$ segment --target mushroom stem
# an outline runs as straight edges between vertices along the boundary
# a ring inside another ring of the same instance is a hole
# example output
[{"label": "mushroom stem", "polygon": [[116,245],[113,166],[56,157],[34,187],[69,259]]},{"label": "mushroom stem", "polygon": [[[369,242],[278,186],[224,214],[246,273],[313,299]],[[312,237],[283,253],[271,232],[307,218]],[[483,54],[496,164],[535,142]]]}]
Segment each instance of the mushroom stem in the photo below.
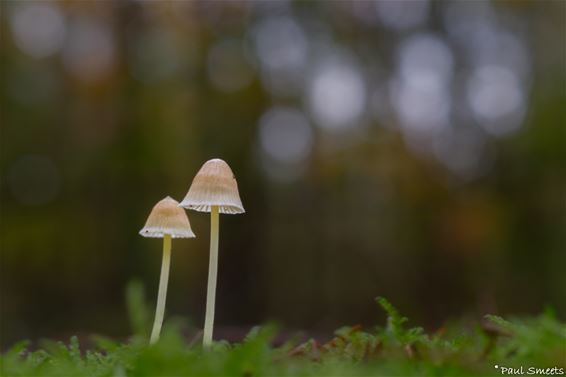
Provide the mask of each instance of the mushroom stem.
[{"label": "mushroom stem", "polygon": [[150,340],[150,344],[156,343],[159,339],[161,329],[163,321],[165,308],[166,297],[171,256],[171,235],[165,233],[163,240],[163,255],[161,272],[159,286],[155,318]]},{"label": "mushroom stem", "polygon": [[203,338],[203,346],[208,349],[212,343],[215,307],[215,299],[217,278],[218,262],[218,251],[219,229],[219,206],[211,206],[211,228],[210,251],[209,269],[207,293],[206,313]]}]

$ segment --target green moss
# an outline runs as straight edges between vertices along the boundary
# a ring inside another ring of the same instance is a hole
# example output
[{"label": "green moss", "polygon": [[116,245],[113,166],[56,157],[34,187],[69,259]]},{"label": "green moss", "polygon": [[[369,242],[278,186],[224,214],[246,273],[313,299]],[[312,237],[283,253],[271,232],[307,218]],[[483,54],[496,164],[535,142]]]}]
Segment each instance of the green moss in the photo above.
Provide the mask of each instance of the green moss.
[{"label": "green moss", "polygon": [[[199,342],[190,343],[182,336],[181,326],[175,322],[166,323],[160,342],[150,347],[143,332],[146,327],[145,320],[136,315],[131,315],[136,333],[128,343],[122,344],[103,337],[93,337],[94,348],[87,350],[81,348],[76,337],[71,338],[69,344],[58,342],[44,342],[40,351],[27,351],[27,342],[19,342],[0,358],[2,376],[317,376],[476,376],[501,375],[495,365],[510,367],[566,368],[566,326],[549,313],[537,317],[507,320],[493,316],[486,316],[486,323],[471,330],[469,325],[455,324],[435,334],[427,334],[420,328],[406,327],[407,318],[401,316],[391,303],[380,297],[378,302],[388,315],[386,327],[367,330],[356,327],[344,327],[336,331],[333,339],[321,345],[313,339],[303,343],[290,342],[280,347],[272,347],[271,342],[277,331],[273,326],[255,327],[241,343],[216,342],[210,351],[203,350]],[[139,288],[132,288],[130,294],[130,310],[144,313],[143,300]]]}]

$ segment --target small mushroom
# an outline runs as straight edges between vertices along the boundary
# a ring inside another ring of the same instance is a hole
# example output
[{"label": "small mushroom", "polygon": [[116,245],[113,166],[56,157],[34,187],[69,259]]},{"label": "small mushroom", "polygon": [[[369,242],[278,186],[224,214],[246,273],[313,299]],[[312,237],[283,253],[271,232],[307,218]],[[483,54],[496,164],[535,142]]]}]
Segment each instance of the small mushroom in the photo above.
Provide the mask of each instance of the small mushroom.
[{"label": "small mushroom", "polygon": [[207,295],[206,312],[203,339],[203,345],[207,347],[211,346],[213,331],[218,261],[219,217],[219,213],[228,214],[239,214],[245,212],[239,196],[237,182],[232,171],[226,162],[220,159],[213,159],[206,162],[201,168],[195,177],[186,196],[179,206],[201,212],[211,212],[210,256]]},{"label": "small mushroom", "polygon": [[163,256],[155,318],[150,340],[150,344],[154,344],[158,341],[163,321],[165,306],[171,255],[171,238],[194,238],[195,235],[191,229],[187,214],[177,206],[180,204],[169,196],[158,202],[153,208],[147,220],[145,225],[139,234],[145,237],[156,238],[163,238]]}]

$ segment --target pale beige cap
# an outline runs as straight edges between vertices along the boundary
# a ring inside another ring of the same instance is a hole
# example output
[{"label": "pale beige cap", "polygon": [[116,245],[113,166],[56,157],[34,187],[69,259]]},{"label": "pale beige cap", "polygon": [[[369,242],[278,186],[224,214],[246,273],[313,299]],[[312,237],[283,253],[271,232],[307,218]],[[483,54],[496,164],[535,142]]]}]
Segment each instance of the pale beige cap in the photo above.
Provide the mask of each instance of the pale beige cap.
[{"label": "pale beige cap", "polygon": [[206,162],[201,168],[195,177],[187,194],[180,206],[202,212],[211,212],[211,206],[219,206],[219,213],[230,214],[237,214],[245,212],[240,198],[236,179],[232,171],[226,162],[220,159],[213,159]]},{"label": "pale beige cap", "polygon": [[158,202],[153,208],[148,218],[144,227],[139,233],[141,235],[145,237],[158,238],[163,238],[165,234],[169,234],[173,238],[192,238],[196,237],[191,228],[186,212],[178,206],[180,204],[175,200],[169,196]]}]

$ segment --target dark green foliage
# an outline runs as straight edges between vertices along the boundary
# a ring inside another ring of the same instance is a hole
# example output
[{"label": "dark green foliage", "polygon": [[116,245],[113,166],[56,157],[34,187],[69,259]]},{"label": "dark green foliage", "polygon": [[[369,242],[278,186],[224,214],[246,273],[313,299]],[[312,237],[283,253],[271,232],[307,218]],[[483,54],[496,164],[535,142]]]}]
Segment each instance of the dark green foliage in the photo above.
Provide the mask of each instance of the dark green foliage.
[{"label": "dark green foliage", "polygon": [[147,337],[147,334],[150,328],[150,315],[148,307],[145,300],[145,296],[143,286],[140,281],[133,281],[128,284],[126,291],[126,299],[130,320],[134,334],[142,338]]},{"label": "dark green foliage", "polygon": [[535,318],[517,319],[512,321],[508,321],[496,316],[487,315],[487,318],[501,328],[505,332],[506,338],[499,339],[499,346],[495,348],[494,358],[505,358],[517,365],[526,361],[532,364],[539,363],[543,365],[552,365],[557,360],[561,360],[562,365],[566,364],[566,327],[557,321],[555,317],[550,313],[545,313]]},{"label": "dark green foliage", "polygon": [[329,342],[322,344],[313,339],[303,343],[290,342],[276,348],[271,346],[271,341],[277,332],[274,326],[254,327],[241,343],[216,342],[210,351],[203,350],[198,339],[188,340],[183,336],[182,325],[175,321],[169,321],[164,328],[160,341],[153,346],[148,346],[146,338],[147,310],[140,286],[131,285],[128,294],[132,320],[136,334],[126,345],[99,336],[93,338],[94,347],[89,350],[81,349],[78,339],[72,336],[68,345],[58,342],[43,342],[41,350],[27,351],[28,342],[19,342],[1,357],[2,376],[269,376],[473,376],[500,375],[493,365],[533,367],[566,367],[566,327],[549,313],[533,318],[507,320],[489,315],[484,326],[471,329],[463,324],[452,325],[433,334],[425,334],[422,328],[411,328],[407,326],[408,319],[400,315],[393,305],[383,298],[376,299],[388,315],[386,327],[367,331],[358,326],[340,328]]}]

